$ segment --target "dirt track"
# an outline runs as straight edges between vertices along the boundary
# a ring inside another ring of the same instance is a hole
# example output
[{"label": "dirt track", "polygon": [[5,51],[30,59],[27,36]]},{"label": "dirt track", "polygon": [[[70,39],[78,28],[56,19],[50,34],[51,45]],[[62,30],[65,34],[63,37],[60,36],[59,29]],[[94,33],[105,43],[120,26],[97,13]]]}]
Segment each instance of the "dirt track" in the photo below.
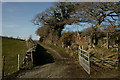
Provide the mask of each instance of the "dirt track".
[{"label": "dirt track", "polygon": [[21,73],[17,75],[17,77],[22,78],[89,78],[89,76],[84,70],[81,66],[74,63],[72,57],[71,59],[68,55],[64,55],[64,54],[62,51],[61,53],[56,51],[56,50],[53,49],[49,47],[44,46],[42,46],[50,52],[48,53],[51,53],[55,60],[55,62],[53,63],[51,63],[40,66],[35,67],[31,70],[26,71]]}]

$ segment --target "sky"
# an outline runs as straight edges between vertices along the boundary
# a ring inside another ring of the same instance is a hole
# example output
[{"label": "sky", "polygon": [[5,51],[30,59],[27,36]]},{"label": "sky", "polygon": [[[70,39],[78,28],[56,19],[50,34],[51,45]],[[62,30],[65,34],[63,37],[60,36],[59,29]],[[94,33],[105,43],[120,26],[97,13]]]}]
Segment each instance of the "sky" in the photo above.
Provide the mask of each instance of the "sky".
[{"label": "sky", "polygon": [[43,11],[47,8],[50,8],[48,7],[55,5],[51,2],[3,2],[2,5],[2,34],[3,36],[14,37],[14,38],[19,37],[23,39],[28,39],[31,34],[32,36],[32,38],[36,40],[40,39],[38,38],[40,37],[36,35],[35,32],[38,28],[39,26],[34,25],[31,21],[35,16],[37,14]]},{"label": "sky", "polygon": [[[45,9],[50,7],[55,5],[54,4],[53,2],[3,2],[2,5],[2,35],[5,36],[17,38],[18,37],[24,39],[28,39],[31,34],[33,36],[31,37],[35,40],[38,40],[39,38],[40,37],[36,35],[35,32],[40,26],[38,26],[34,25],[31,21],[35,16],[36,14],[40,13],[45,10]],[[62,30],[65,31],[75,31],[77,30],[77,26],[76,28],[77,25],[72,25],[74,26],[68,25],[66,25],[65,29]],[[81,30],[87,27],[79,27],[78,29]]]}]

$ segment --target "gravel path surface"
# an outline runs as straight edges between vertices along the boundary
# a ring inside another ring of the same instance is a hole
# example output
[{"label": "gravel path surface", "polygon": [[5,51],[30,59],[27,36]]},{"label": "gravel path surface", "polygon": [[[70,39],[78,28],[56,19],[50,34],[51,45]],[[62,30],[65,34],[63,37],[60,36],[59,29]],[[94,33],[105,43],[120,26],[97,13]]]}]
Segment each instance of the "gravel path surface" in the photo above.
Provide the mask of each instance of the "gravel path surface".
[{"label": "gravel path surface", "polygon": [[60,55],[65,53],[59,53],[55,50],[49,47],[41,45],[44,47],[44,48],[51,52],[52,52],[52,56],[55,58],[55,62],[53,63],[46,64],[41,66],[37,66],[32,69],[33,70],[28,70],[24,72],[17,75],[17,77],[22,78],[88,78],[89,76],[83,69],[80,65],[75,64],[72,59],[68,56],[64,56]]}]

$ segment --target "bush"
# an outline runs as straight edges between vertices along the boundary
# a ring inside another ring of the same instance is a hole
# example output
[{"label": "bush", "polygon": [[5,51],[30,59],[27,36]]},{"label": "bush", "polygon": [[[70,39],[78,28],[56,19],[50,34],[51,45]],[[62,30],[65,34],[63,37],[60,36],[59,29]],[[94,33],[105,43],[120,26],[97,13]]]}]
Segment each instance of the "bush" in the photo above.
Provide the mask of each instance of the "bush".
[{"label": "bush", "polygon": [[61,38],[61,40],[65,47],[70,46],[72,41],[72,33],[70,32],[66,32],[68,33],[64,33]]}]

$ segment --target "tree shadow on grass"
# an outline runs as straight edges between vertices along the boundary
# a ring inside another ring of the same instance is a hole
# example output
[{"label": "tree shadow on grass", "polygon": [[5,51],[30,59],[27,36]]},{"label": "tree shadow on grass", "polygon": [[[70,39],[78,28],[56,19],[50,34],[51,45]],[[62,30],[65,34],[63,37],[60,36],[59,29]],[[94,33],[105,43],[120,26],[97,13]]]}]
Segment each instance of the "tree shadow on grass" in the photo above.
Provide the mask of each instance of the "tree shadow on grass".
[{"label": "tree shadow on grass", "polygon": [[35,51],[33,54],[33,63],[35,66],[40,65],[51,63],[55,62],[53,57],[51,57],[53,56],[46,52],[48,51],[40,45],[38,43]]}]

